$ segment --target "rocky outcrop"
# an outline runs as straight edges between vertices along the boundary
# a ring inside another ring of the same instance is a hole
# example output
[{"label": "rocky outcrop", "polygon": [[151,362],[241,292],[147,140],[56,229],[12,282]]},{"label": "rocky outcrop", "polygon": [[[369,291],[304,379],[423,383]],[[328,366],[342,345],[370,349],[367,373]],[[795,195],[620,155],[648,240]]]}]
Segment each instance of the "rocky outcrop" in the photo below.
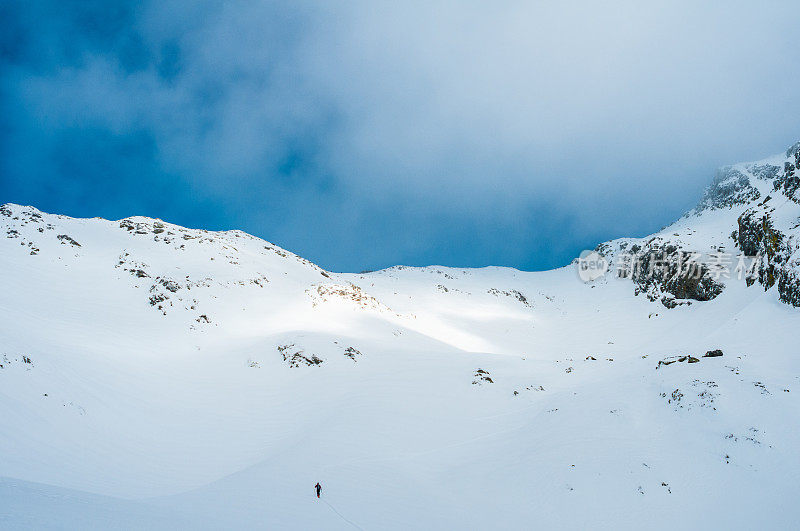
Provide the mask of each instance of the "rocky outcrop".
[{"label": "rocky outcrop", "polygon": [[742,205],[759,199],[761,194],[751,183],[747,175],[737,168],[729,166],[719,169],[713,181],[706,189],[694,212],[699,212],[710,209],[730,208],[735,205]]},{"label": "rocky outcrop", "polygon": [[[595,250],[608,260],[612,270],[620,277],[631,279],[635,285],[635,294],[645,294],[651,301],[659,301],[668,308],[696,301],[711,301],[724,290],[723,277],[730,278],[734,272],[750,286],[757,283],[767,290],[776,287],[780,301],[800,308],[800,183],[800,141],[781,155],[752,163],[737,164],[720,169],[695,209],[687,213],[679,223],[646,240],[621,239],[599,245]],[[738,257],[724,250],[727,246],[723,240],[710,241],[695,235],[696,229],[703,233],[702,222],[708,211],[730,211],[714,213],[713,224],[731,217],[730,235],[740,253]],[[714,255],[732,258],[721,276]]]},{"label": "rocky outcrop", "polygon": [[666,308],[672,308],[690,301],[705,301],[712,300],[723,291],[724,285],[719,279],[715,279],[709,267],[695,259],[694,255],[659,237],[655,237],[641,245],[636,244],[630,247],[630,267],[617,269],[621,276],[630,276],[636,286],[635,294],[644,294],[652,301],[659,300]]},{"label": "rocky outcrop", "polygon": [[785,162],[783,173],[775,178],[774,185],[774,189],[780,192],[788,198],[797,203],[800,203],[800,194],[797,193],[800,188],[800,141],[788,149],[786,155],[790,160]]},{"label": "rocky outcrop", "polygon": [[483,385],[485,382],[490,384],[494,383],[491,377],[489,372],[480,368],[478,368],[473,375],[472,385]]},{"label": "rocky outcrop", "polygon": [[57,236],[57,239],[63,244],[69,244],[76,247],[81,247],[81,245],[75,240],[68,235],[64,234],[62,234]]},{"label": "rocky outcrop", "polygon": [[779,297],[781,301],[796,307],[800,307],[800,273],[797,272],[800,267],[800,263],[795,263],[793,268],[784,268],[779,271],[777,284],[778,288]]},{"label": "rocky outcrop", "polygon": [[740,251],[748,256],[757,257],[757,270],[746,277],[747,284],[751,285],[757,281],[766,291],[777,284],[779,299],[785,303],[800,307],[800,246],[796,237],[778,230],[774,218],[776,207],[772,206],[772,197],[767,197],[763,202],[746,210],[738,219],[738,229],[731,235]]},{"label": "rocky outcrop", "polygon": [[279,345],[277,348],[283,359],[291,368],[296,368],[302,366],[320,366],[324,361],[315,354],[307,355],[304,350],[292,343],[292,344]]}]

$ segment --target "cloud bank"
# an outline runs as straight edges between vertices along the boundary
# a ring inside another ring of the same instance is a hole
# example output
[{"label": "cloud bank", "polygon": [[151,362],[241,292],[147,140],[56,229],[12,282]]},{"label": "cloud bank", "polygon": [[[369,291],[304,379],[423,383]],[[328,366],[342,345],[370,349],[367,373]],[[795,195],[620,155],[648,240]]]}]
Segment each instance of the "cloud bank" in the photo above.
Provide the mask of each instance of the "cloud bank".
[{"label": "cloud bank", "polygon": [[503,265],[537,269],[565,264],[583,248],[614,236],[646,234],[669,222],[694,204],[717,165],[766,156],[800,138],[800,47],[796,46],[797,7],[790,2],[736,3],[713,6],[692,2],[545,3],[503,2],[492,5],[464,2],[318,2],[85,2],[59,1],[4,3],[0,36],[0,198],[74,215],[117,217],[141,213],[193,226],[242,229],[278,243],[334,270],[356,270],[396,264]]}]

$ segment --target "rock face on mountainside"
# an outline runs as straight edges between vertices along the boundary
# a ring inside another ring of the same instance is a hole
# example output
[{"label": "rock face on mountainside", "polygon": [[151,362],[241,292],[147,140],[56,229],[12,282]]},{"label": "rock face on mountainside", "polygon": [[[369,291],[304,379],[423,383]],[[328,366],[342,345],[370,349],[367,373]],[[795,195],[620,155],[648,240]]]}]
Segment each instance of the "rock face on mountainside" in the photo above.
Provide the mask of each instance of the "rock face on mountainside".
[{"label": "rock face on mountainside", "polygon": [[[779,300],[800,308],[800,141],[780,155],[756,162],[738,164],[721,168],[695,208],[683,216],[679,221],[650,237],[639,239],[622,239],[600,244],[595,250],[609,258],[614,276],[632,279],[635,295],[641,294],[670,308],[695,301],[707,301],[716,298],[725,288],[726,282],[744,281],[748,287],[757,284],[767,291],[777,285]],[[719,226],[726,227],[727,231],[719,232]]]},{"label": "rock face on mountainside", "polygon": [[635,294],[645,293],[650,300],[660,300],[667,308],[674,308],[683,300],[709,301],[720,294],[724,288],[724,284],[713,278],[707,265],[691,262],[691,254],[660,238],[655,237],[645,243],[642,249],[638,249],[634,246],[639,267],[633,269],[631,278],[636,285]]},{"label": "rock face on mountainside", "polygon": [[748,284],[753,284],[756,280],[766,289],[771,289],[776,283],[780,301],[800,307],[800,232],[800,219],[797,214],[800,203],[800,142],[787,150],[783,167],[771,166],[772,191],[764,200],[753,206],[749,206],[737,219],[738,227],[731,235],[740,251],[748,256],[760,256],[757,273],[747,278]]},{"label": "rock face on mountainside", "polygon": [[761,195],[757,188],[751,185],[747,174],[734,167],[725,167],[718,170],[712,183],[707,187],[703,196],[695,209],[696,212],[715,209],[728,208],[748,203],[759,199]]}]

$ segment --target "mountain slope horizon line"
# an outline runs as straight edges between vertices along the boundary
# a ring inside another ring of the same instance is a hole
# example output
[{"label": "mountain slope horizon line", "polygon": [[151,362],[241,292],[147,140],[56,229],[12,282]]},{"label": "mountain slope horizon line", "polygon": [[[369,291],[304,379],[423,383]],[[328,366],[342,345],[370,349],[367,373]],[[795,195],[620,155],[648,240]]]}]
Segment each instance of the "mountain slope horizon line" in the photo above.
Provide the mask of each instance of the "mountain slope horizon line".
[{"label": "mountain slope horizon line", "polygon": [[[778,154],[753,162],[741,162],[720,167],[711,182],[705,189],[703,195],[697,205],[684,214],[683,218],[699,214],[706,210],[732,206],[745,203],[753,189],[748,176],[741,173],[741,167],[753,166],[774,167],[780,169],[779,162],[787,164],[784,170],[791,178],[800,164],[800,139],[787,149],[784,154]],[[119,223],[127,220],[134,223],[159,223],[178,228],[198,230],[210,233],[226,234],[241,233],[271,243],[264,238],[253,235],[240,229],[229,229],[214,231],[201,228],[184,226],[167,221],[161,218],[137,215],[127,216],[116,220],[98,216],[88,217],[74,217],[56,213],[49,213],[39,209],[33,205],[25,205],[12,202],[8,202],[0,206],[0,208],[8,210],[15,208],[31,209],[38,214],[48,214],[75,220],[98,220]],[[457,269],[481,269],[481,268],[432,264],[425,266],[410,266],[403,264],[396,264],[380,270],[391,269],[397,267],[451,267]],[[521,271],[525,270],[511,266],[490,265],[484,267],[504,267]],[[594,250],[600,250],[608,241],[598,245]],[[299,256],[286,248],[280,247],[284,251]],[[671,226],[671,224],[661,229],[663,231]],[[373,269],[361,272],[373,272]],[[754,197],[760,197],[760,193]]]}]

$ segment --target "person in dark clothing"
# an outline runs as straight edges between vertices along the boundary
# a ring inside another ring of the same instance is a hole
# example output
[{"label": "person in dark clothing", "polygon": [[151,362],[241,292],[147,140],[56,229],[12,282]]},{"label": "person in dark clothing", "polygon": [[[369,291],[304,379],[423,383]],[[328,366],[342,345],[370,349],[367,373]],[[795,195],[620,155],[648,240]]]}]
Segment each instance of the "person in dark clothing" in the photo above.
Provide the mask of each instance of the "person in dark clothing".
[{"label": "person in dark clothing", "polygon": [[322,488],[319,482],[317,482],[315,486],[317,498],[320,498],[320,496]]}]

